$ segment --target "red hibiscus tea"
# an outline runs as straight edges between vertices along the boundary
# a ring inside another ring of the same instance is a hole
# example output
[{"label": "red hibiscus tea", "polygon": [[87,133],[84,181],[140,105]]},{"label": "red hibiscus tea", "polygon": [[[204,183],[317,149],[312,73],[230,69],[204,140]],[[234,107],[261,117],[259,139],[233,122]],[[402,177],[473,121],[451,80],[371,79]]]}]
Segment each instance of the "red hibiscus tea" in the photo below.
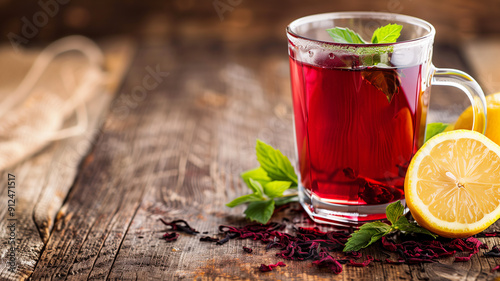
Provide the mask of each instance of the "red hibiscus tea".
[{"label": "red hibiscus tea", "polygon": [[433,31],[421,22],[409,24],[404,16],[379,13],[332,13],[307,17],[294,21],[287,29],[294,115],[295,136],[298,159],[297,171],[300,176],[299,195],[302,205],[314,221],[338,224],[356,224],[371,220],[384,219],[386,205],[399,200],[404,200],[404,179],[409,162],[423,142],[425,135],[426,116],[429,94],[430,60],[432,37],[417,43],[353,44],[333,42],[326,30],[334,27],[349,28],[364,38],[370,38],[376,28],[393,22],[402,27],[399,40],[413,41],[414,36],[419,38]]},{"label": "red hibiscus tea", "polygon": [[404,68],[385,68],[369,67],[357,69],[338,68],[332,63],[330,67],[315,66],[301,62],[291,56],[290,61],[296,140],[298,153],[301,182],[308,191],[330,203],[351,205],[382,204],[390,203],[404,198],[404,179],[407,166],[419,146],[418,140],[423,138],[423,129],[419,126],[422,114],[427,109],[423,105],[420,83],[421,65]]},{"label": "red hibiscus tea", "polygon": [[[371,12],[342,12],[313,15],[294,20],[287,28],[288,50],[290,63],[296,144],[298,159],[297,171],[300,176],[299,191],[300,202],[311,218],[316,222],[346,225],[351,225],[384,218],[387,204],[404,199],[404,179],[409,162],[424,141],[429,98],[431,84],[453,86],[463,90],[472,102],[476,118],[485,118],[486,105],[482,91],[474,79],[465,73],[454,69],[438,69],[431,64],[432,47],[435,30],[429,23],[413,17],[395,14]],[[397,36],[389,40],[390,29],[399,28]],[[377,44],[365,44],[368,38]]]}]

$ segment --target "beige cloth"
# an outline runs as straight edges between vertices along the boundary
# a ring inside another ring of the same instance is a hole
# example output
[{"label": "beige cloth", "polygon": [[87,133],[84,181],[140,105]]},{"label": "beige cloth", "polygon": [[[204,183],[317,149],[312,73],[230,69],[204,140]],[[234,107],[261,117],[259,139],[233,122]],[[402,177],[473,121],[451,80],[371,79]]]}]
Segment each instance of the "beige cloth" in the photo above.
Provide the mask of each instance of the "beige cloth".
[{"label": "beige cloth", "polygon": [[[87,116],[86,117],[85,103],[98,93],[104,82],[105,74],[102,69],[103,55],[100,49],[89,39],[79,36],[71,36],[58,40],[40,52],[17,53],[11,48],[6,47],[0,49],[0,170],[4,170],[9,167],[16,164],[32,155],[54,140],[73,136],[85,132]],[[64,128],[65,120],[76,115],[77,124]]]}]

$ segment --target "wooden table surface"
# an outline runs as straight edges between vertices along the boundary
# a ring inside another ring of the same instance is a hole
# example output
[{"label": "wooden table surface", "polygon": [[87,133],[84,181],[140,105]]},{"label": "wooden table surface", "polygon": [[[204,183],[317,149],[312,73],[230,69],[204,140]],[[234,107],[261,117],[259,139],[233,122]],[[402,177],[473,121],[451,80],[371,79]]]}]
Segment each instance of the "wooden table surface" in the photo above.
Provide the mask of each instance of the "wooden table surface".
[{"label": "wooden table surface", "polygon": [[[35,156],[1,174],[0,187],[0,255],[0,280],[105,280],[400,280],[490,280],[500,275],[490,270],[500,263],[500,259],[482,257],[483,250],[468,262],[453,264],[453,258],[442,259],[439,263],[416,265],[374,263],[364,268],[345,265],[339,275],[312,266],[310,261],[286,261],[287,266],[267,273],[258,272],[259,265],[281,261],[272,249],[266,252],[262,244],[249,240],[234,239],[223,245],[199,242],[199,236],[180,234],[178,241],[167,243],[161,237],[167,228],[158,220],[186,219],[195,229],[219,238],[218,225],[244,225],[243,207],[231,209],[223,205],[247,191],[239,176],[242,171],[257,166],[254,147],[257,137],[278,148],[294,162],[291,96],[285,36],[262,38],[254,42],[246,41],[242,43],[206,38],[199,40],[173,33],[171,39],[138,43],[134,56],[114,99],[101,116],[102,122],[95,121],[91,134],[53,143]],[[476,76],[487,94],[500,90],[500,72],[498,68],[500,53],[500,41],[494,38],[455,45],[435,46],[434,61],[437,66],[459,68]],[[9,173],[16,176],[17,199],[16,260],[19,269],[14,273],[8,271],[7,177]],[[431,101],[432,119],[454,118],[467,104],[467,99],[457,91],[435,88]],[[302,213],[292,211],[299,206],[292,206],[274,215],[273,220],[278,221],[285,217],[301,226],[313,226]],[[160,72],[155,87],[148,89],[144,96],[136,93],[151,69]],[[385,259],[377,245],[361,252]],[[490,247],[500,243],[499,237],[479,238]],[[242,251],[241,246],[251,246],[255,251],[251,255]],[[448,104],[451,100],[455,104],[450,112]],[[318,226],[325,231],[333,227]]]}]

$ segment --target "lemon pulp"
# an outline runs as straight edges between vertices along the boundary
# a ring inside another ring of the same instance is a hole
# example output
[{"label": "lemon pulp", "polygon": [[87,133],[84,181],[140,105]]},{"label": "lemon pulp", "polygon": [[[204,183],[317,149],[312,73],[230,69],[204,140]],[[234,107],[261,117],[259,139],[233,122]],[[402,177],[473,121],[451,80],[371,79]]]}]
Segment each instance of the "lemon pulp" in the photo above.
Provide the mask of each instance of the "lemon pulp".
[{"label": "lemon pulp", "polygon": [[409,167],[405,183],[405,194],[408,205],[417,222],[428,229],[446,237],[466,237],[481,231],[498,219],[500,215],[500,148],[481,134],[472,131],[460,130],[440,134],[428,142],[418,151]]}]

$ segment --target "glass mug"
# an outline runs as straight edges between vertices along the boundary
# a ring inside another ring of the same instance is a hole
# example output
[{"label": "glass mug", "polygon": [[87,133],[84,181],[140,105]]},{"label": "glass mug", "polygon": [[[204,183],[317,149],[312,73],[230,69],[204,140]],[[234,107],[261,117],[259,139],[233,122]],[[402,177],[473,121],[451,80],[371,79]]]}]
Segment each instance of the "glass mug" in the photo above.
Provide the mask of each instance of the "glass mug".
[{"label": "glass mug", "polygon": [[[457,87],[465,92],[472,103],[474,122],[481,118],[486,121],[486,104],[483,92],[475,80],[467,74],[457,70],[436,68],[431,64],[433,42],[435,30],[431,24],[418,18],[396,14],[372,12],[341,12],[313,15],[298,19],[289,24],[287,31],[294,114],[294,128],[300,180],[299,189],[300,203],[315,222],[342,225],[354,225],[385,218],[385,210],[387,205],[398,200],[404,200],[404,179],[409,162],[424,141],[428,106],[431,85],[444,85]],[[326,29],[336,27],[348,28],[360,34],[362,38],[370,38],[374,30],[390,23],[403,25],[399,42],[387,44],[359,44],[333,43]]]}]

